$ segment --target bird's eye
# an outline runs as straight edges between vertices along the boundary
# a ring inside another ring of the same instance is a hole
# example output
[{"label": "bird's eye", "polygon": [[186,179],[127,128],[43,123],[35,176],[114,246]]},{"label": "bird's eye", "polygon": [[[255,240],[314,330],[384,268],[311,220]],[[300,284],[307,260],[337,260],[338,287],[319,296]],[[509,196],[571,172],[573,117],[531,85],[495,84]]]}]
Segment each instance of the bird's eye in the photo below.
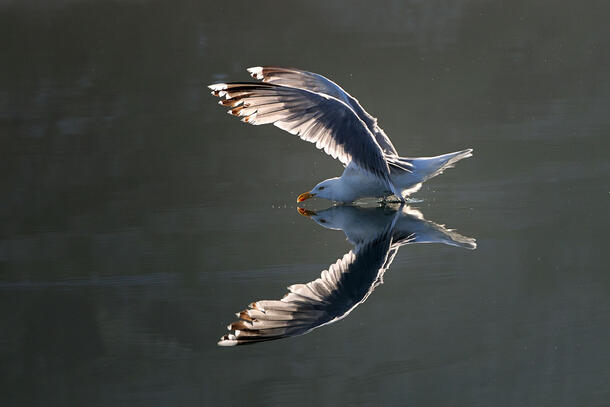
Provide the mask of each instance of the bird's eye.
[{"label": "bird's eye", "polygon": [[318,220],[322,223],[326,223],[326,220],[322,219],[320,219]]},{"label": "bird's eye", "polygon": [[320,188],[319,186],[319,190],[324,190],[325,187],[321,186]]}]

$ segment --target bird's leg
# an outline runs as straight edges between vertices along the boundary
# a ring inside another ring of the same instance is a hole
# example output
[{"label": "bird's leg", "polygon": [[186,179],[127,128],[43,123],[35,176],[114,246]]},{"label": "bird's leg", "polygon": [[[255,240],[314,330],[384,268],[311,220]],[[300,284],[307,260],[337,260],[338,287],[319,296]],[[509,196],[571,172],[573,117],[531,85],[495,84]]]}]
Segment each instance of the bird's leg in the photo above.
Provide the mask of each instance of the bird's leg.
[{"label": "bird's leg", "polygon": [[379,198],[378,202],[384,204],[390,204],[398,202],[394,197],[394,194],[390,193],[386,195],[385,195],[380,198]]},{"label": "bird's leg", "polygon": [[401,203],[405,203],[406,201],[401,192],[397,190],[395,186],[391,183],[390,182],[390,186],[393,194]]},{"label": "bird's leg", "polygon": [[403,205],[407,202],[405,198],[400,195],[391,194],[384,198],[383,201],[386,203],[399,203],[402,205]]},{"label": "bird's leg", "polygon": [[381,198],[380,198],[378,202],[385,204],[394,204],[399,203],[403,204],[407,202],[406,201],[393,194],[390,194]]}]

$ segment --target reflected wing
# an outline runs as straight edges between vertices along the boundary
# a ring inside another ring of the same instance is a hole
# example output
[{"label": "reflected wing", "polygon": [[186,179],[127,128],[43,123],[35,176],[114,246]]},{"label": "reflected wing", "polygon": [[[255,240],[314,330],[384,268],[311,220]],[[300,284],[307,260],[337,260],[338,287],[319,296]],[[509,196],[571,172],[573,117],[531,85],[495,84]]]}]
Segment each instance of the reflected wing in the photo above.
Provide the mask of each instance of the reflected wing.
[{"label": "reflected wing", "polygon": [[346,165],[352,161],[361,168],[377,176],[386,184],[391,186],[388,164],[380,147],[366,126],[349,106],[334,97],[301,89],[266,83],[222,83],[208,86],[214,95],[226,98],[220,104],[233,107],[228,113],[242,117],[242,121],[256,125],[271,123],[280,128],[298,136],[304,140],[314,143],[317,147]]},{"label": "reflected wing", "polygon": [[345,317],[356,307],[366,300],[375,287],[381,283],[382,275],[391,263],[397,249],[392,244],[390,233],[386,232],[373,241],[357,247],[321,273],[320,278],[305,284],[298,284],[288,287],[289,292],[280,300],[263,300],[252,303],[247,309],[237,314],[240,320],[232,323],[227,329],[234,331],[222,337],[218,344],[222,346],[230,346],[260,342],[304,334],[320,326],[335,322]]},{"label": "reflected wing", "polygon": [[326,94],[339,100],[347,104],[365,124],[369,131],[374,135],[377,142],[385,154],[392,155],[398,155],[397,151],[386,134],[377,124],[377,119],[364,110],[357,100],[334,82],[323,76],[315,73],[300,70],[293,68],[286,68],[271,66],[247,68],[253,77],[267,83],[271,83],[309,90],[313,92]]}]

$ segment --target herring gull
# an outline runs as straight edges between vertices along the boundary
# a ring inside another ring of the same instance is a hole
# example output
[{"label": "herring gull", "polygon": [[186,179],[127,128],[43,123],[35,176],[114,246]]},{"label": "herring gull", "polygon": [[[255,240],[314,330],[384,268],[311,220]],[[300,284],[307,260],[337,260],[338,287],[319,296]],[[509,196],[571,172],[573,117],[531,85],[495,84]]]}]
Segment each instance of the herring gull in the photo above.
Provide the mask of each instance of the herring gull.
[{"label": "herring gull", "polygon": [[340,202],[352,202],[362,198],[370,197],[386,199],[392,195],[404,203],[406,196],[417,191],[423,182],[441,173],[461,159],[472,156],[472,149],[468,149],[433,157],[408,158],[400,156],[387,135],[379,126],[376,119],[365,111],[356,99],[331,80],[319,74],[296,69],[270,66],[247,68],[252,77],[262,81],[254,83],[245,82],[221,83],[209,85],[213,95],[221,98],[219,104],[230,107],[229,114],[240,117],[242,121],[253,125],[272,124],[316,145],[320,149],[343,163],[345,168],[341,176],[322,181],[309,191],[298,196],[297,201],[301,202],[314,196]]}]

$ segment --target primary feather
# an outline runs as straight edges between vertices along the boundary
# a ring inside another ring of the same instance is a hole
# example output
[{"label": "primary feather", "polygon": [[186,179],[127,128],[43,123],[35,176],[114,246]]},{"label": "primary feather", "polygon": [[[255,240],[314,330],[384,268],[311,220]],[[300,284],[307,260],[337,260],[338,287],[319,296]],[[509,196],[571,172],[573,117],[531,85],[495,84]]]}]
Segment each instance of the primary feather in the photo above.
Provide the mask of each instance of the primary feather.
[{"label": "primary feather", "polygon": [[381,148],[365,124],[347,104],[329,95],[312,91],[270,83],[222,83],[209,86],[213,94],[224,98],[219,104],[234,107],[228,112],[235,116],[242,117],[242,121],[253,125],[272,124],[299,137],[304,140],[313,143],[332,157],[338,159],[346,166],[353,160],[360,168],[370,172],[389,184],[389,168]]},{"label": "primary feather", "polygon": [[294,87],[328,95],[340,100],[350,106],[355,113],[365,124],[369,130],[374,136],[378,144],[386,155],[398,155],[398,154],[390,139],[378,125],[377,119],[364,110],[356,98],[352,96],[337,84],[331,80],[321,75],[293,68],[285,68],[274,66],[268,66],[262,67],[252,67],[247,69],[253,78],[261,80],[267,83],[272,83],[284,86]]}]

